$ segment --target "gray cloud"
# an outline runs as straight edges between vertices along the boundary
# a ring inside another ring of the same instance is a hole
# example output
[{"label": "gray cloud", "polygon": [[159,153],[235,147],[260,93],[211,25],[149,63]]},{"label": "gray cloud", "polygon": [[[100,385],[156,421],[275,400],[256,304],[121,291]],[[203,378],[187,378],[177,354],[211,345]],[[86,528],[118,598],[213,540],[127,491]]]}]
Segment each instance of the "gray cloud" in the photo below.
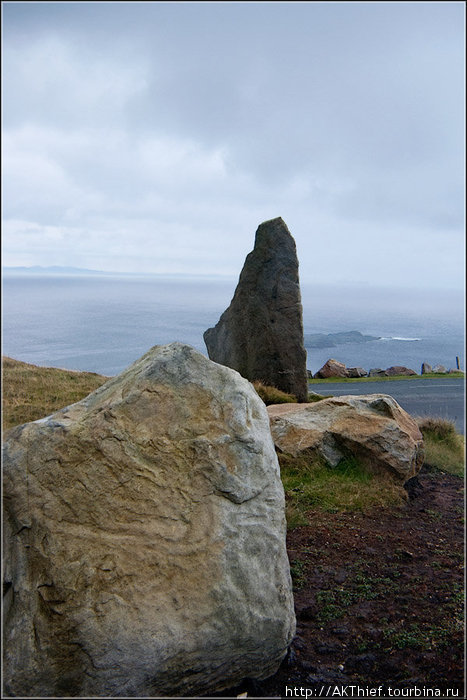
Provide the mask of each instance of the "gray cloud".
[{"label": "gray cloud", "polygon": [[[464,5],[458,2],[380,3],[15,3],[3,3],[4,23],[4,176],[5,264],[68,264],[70,257],[83,266],[152,271],[189,271],[195,260],[198,271],[238,272],[259,221],[282,214],[296,238],[300,253],[302,274],[317,282],[323,279],[385,281],[396,285],[411,278],[413,285],[427,284],[427,268],[440,285],[462,284],[464,161]],[[315,265],[329,256],[332,241],[332,270]],[[384,265],[366,256],[385,250]]]}]

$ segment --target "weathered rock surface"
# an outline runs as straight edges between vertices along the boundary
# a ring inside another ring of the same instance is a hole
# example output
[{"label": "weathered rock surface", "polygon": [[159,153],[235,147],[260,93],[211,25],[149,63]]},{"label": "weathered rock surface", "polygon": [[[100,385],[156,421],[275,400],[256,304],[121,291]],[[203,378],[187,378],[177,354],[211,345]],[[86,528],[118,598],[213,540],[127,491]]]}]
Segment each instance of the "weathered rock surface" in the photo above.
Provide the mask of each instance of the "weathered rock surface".
[{"label": "weathered rock surface", "polygon": [[432,373],[433,371],[432,366],[429,364],[424,362],[425,363],[422,363],[421,372],[422,376],[424,374]]},{"label": "weathered rock surface", "polygon": [[388,376],[386,370],[384,370],[380,368],[371,368],[368,373],[369,378],[370,377],[375,377],[382,376],[380,377]]},{"label": "weathered rock surface", "polygon": [[346,365],[336,360],[331,358],[323,366],[322,368],[315,373],[314,378],[324,378],[322,379],[333,377],[348,377]]},{"label": "weathered rock surface", "polygon": [[275,445],[280,451],[294,455],[304,451],[309,451],[321,456],[331,466],[335,466],[345,457],[354,456],[372,472],[388,474],[398,482],[404,482],[418,473],[423,462],[424,454],[422,434],[413,418],[406,413],[392,397],[381,394],[333,397],[311,404],[292,404],[272,405],[267,407],[271,423],[271,431]]},{"label": "weathered rock surface", "polygon": [[413,370],[404,366],[391,366],[385,370],[388,377],[389,376],[411,376],[416,375],[416,372]]},{"label": "weathered rock surface", "polygon": [[234,296],[228,309],[223,313],[215,327],[207,330],[203,335],[210,359],[216,362],[232,368],[251,381],[257,380],[295,395],[299,401],[307,401],[306,351],[304,347],[302,309],[295,242],[283,220],[278,218],[260,224],[257,230],[254,248],[246,258]]},{"label": "weathered rock surface", "polygon": [[432,371],[435,373],[446,374],[447,372],[447,370],[445,366],[439,364],[435,366]]},{"label": "weathered rock surface", "polygon": [[212,362],[188,346],[176,343],[153,348],[118,377],[112,379],[84,400],[45,419],[14,428],[6,436],[4,460],[6,604],[4,622],[4,693],[15,696],[178,696],[206,694],[237,684],[243,677],[264,678],[276,671],[294,634],[295,623],[289,566],[285,546],[284,495],[266,409],[250,383],[233,371]]},{"label": "weathered rock surface", "polygon": [[358,367],[353,367],[351,368],[347,368],[347,376],[350,378],[359,378],[367,376],[367,372],[364,368]]}]

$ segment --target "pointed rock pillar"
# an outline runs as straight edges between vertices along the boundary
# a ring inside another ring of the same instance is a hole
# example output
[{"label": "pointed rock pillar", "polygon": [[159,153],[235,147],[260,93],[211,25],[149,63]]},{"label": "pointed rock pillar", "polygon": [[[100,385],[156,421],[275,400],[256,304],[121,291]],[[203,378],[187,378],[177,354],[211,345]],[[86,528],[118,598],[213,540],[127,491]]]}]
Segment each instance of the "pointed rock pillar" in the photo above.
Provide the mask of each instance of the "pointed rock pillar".
[{"label": "pointed rock pillar", "polygon": [[257,228],[254,249],[246,258],[234,296],[228,309],[223,313],[215,327],[205,331],[204,338],[210,359],[216,362],[234,369],[251,381],[258,380],[295,395],[300,402],[308,401],[308,390],[306,364],[306,352],[304,346],[302,309],[295,241],[281,217],[263,223]]}]

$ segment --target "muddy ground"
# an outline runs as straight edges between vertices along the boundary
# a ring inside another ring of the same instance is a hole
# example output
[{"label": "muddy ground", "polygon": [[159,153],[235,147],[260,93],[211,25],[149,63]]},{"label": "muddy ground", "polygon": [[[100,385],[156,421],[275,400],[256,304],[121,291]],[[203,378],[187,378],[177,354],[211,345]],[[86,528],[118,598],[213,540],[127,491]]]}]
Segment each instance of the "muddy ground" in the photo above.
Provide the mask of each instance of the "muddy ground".
[{"label": "muddy ground", "polygon": [[248,697],[304,697],[358,697],[356,688],[384,688],[372,697],[386,697],[391,687],[398,697],[427,697],[426,690],[441,691],[444,698],[448,689],[464,697],[464,519],[463,480],[424,466],[419,475],[407,483],[409,499],[404,507],[388,510],[375,510],[368,514],[310,511],[310,525],[288,532],[288,549],[294,583],[297,632],[288,657],[274,677],[262,682],[248,681],[227,693],[232,697],[246,692]]}]

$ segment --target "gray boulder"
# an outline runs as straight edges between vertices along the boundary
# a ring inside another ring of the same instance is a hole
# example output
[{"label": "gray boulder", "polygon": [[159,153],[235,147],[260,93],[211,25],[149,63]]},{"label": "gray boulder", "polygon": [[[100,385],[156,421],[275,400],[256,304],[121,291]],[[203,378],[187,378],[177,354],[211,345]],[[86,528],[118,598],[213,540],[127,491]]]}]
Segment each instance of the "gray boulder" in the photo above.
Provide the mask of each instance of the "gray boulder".
[{"label": "gray boulder", "polygon": [[433,373],[446,374],[447,372],[447,370],[445,366],[438,364],[432,369]]},{"label": "gray boulder", "polygon": [[232,368],[251,381],[258,380],[265,384],[295,395],[299,401],[307,401],[306,351],[304,347],[302,309],[295,242],[283,220],[278,218],[260,224],[257,228],[254,249],[246,258],[234,296],[228,309],[223,313],[215,327],[207,330],[203,335],[210,359],[216,362]]},{"label": "gray boulder", "polygon": [[380,368],[373,368],[369,370],[368,375],[370,377],[383,377],[388,376],[386,370],[384,370]]},{"label": "gray boulder", "polygon": [[423,362],[425,363],[422,363],[421,372],[422,376],[424,374],[432,373],[433,371],[432,366],[427,363]]},{"label": "gray boulder", "polygon": [[347,376],[350,378],[358,378],[365,377],[367,376],[367,372],[364,368],[358,367],[354,367],[350,368],[347,368]]},{"label": "gray boulder", "polygon": [[416,372],[413,370],[404,366],[392,366],[388,368],[387,367],[386,372],[387,376],[415,376]]},{"label": "gray boulder", "polygon": [[237,373],[212,362],[188,346],[176,343],[153,348],[124,372],[84,399],[45,419],[14,428],[6,434],[4,458],[4,570],[6,594],[4,613],[4,692],[10,696],[127,696],[134,697],[207,695],[234,685],[245,677],[263,679],[276,671],[294,634],[295,623],[289,566],[285,544],[284,494],[266,408],[250,384]]}]

